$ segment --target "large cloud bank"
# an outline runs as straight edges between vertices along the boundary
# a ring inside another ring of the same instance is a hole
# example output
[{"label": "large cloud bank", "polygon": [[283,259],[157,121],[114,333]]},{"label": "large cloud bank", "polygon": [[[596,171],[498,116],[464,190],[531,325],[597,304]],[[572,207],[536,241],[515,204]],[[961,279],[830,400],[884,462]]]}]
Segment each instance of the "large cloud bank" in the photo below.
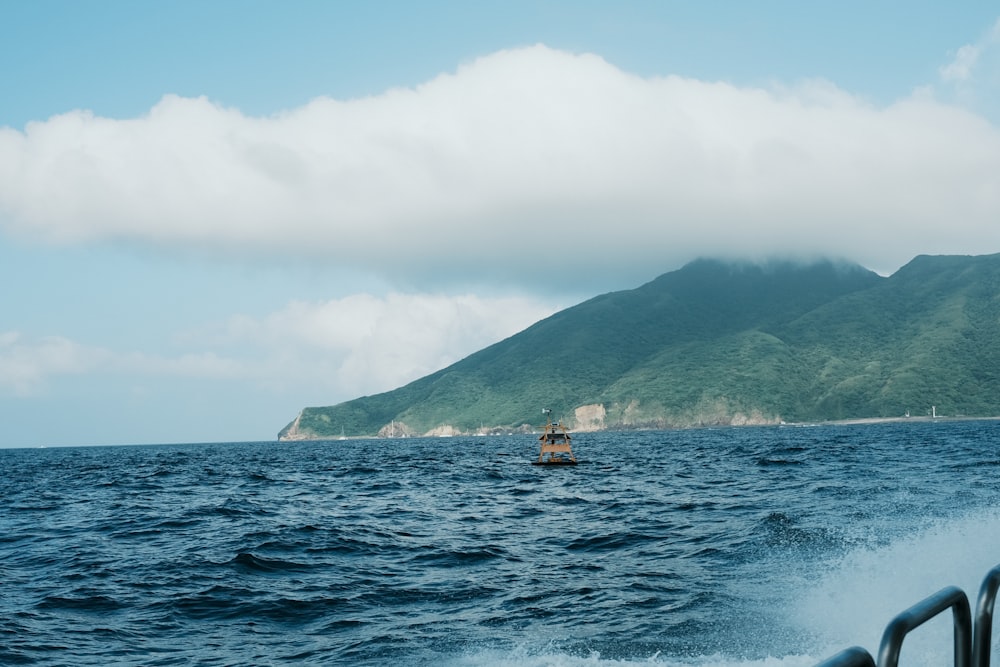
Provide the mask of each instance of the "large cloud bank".
[{"label": "large cloud bank", "polygon": [[831,255],[853,259],[878,270],[892,270],[918,253],[1000,252],[1000,130],[982,117],[920,93],[880,108],[820,80],[764,90],[674,77],[644,79],[629,74],[592,55],[575,55],[538,46],[494,53],[417,87],[354,100],[317,99],[303,107],[268,117],[250,117],[202,98],[165,97],[144,117],[119,121],[76,110],[16,129],[0,128],[0,223],[16,234],[60,242],[114,239],[223,252],[332,262],[416,284],[501,280],[542,287],[587,275],[650,278],[698,255]]}]

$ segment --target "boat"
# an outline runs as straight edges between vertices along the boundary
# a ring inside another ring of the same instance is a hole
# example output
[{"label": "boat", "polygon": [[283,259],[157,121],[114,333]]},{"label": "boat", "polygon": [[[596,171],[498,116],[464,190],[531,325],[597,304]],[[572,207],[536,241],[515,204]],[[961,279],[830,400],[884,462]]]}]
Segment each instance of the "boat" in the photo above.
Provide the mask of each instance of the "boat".
[{"label": "boat", "polygon": [[571,436],[563,425],[559,422],[552,422],[550,409],[543,409],[543,414],[547,415],[547,422],[539,439],[540,443],[540,452],[538,458],[532,465],[576,465],[577,461],[571,450]]}]

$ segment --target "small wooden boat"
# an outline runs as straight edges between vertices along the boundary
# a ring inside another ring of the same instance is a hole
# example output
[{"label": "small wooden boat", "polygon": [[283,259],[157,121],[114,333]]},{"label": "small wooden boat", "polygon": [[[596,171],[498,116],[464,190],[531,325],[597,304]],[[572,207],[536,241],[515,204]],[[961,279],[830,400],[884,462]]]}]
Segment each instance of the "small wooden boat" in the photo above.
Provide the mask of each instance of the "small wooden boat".
[{"label": "small wooden boat", "polygon": [[532,465],[576,465],[577,461],[571,450],[571,437],[563,425],[557,421],[553,423],[551,419],[551,410],[546,409],[542,412],[547,415],[547,421],[542,434],[539,438],[540,444],[540,452],[538,458]]}]

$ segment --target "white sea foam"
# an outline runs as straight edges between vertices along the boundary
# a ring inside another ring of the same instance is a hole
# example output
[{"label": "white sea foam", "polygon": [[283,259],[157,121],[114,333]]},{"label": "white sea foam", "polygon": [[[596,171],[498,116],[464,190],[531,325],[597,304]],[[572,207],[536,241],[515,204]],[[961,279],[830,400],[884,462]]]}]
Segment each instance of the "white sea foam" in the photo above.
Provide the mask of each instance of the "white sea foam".
[{"label": "white sea foam", "polygon": [[[1000,562],[1000,508],[983,508],[961,516],[935,520],[911,533],[898,535],[882,546],[856,548],[835,561],[819,564],[799,580],[801,587],[789,601],[790,623],[799,623],[817,638],[816,651],[830,654],[852,645],[861,645],[876,657],[883,631],[895,616],[947,586],[957,586],[965,592],[974,611],[981,582],[989,570]],[[911,665],[951,663],[953,621],[947,612],[926,623],[905,639],[902,656]]]},{"label": "white sea foam", "polygon": [[[785,599],[789,632],[814,638],[810,646],[802,646],[802,652],[753,660],[720,653],[683,659],[658,653],[627,659],[606,658],[595,651],[586,656],[569,655],[556,649],[520,647],[513,650],[487,650],[451,659],[446,663],[458,667],[570,667],[659,665],[673,667],[810,667],[850,646],[862,646],[876,658],[883,631],[896,615],[947,586],[958,586],[967,594],[973,613],[982,580],[990,569],[1000,563],[1000,508],[984,508],[953,518],[933,520],[920,528],[872,546],[869,534],[862,545],[833,560],[790,564],[787,586],[778,596]],[[952,663],[952,618],[947,611],[916,629],[904,641],[900,662],[910,667],[938,666]],[[992,661],[996,662],[1000,641],[994,641]]]},{"label": "white sea foam", "polygon": [[512,651],[487,651],[450,660],[443,663],[451,667],[647,667],[652,664],[661,667],[812,667],[818,660],[812,656],[803,655],[779,657],[772,657],[756,660],[742,660],[721,655],[701,656],[685,659],[655,653],[647,657],[624,659],[605,658],[596,652],[583,656],[570,655],[556,651],[546,652],[533,652],[519,649]]}]

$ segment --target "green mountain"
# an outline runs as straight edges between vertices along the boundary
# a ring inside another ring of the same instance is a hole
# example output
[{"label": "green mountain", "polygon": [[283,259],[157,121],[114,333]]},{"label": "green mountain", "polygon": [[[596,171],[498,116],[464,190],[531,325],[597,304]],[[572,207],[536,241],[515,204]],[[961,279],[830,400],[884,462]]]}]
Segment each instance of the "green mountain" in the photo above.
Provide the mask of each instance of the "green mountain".
[{"label": "green mountain", "polygon": [[783,261],[758,264],[699,260],[633,290],[605,294],[565,310],[441,370],[395,390],[326,407],[307,408],[278,435],[286,439],[364,435],[470,433],[483,428],[508,431],[538,426],[541,408],[549,406],[564,423],[576,430],[698,426],[926,415],[969,416],[1000,416],[1000,254],[985,256],[919,256],[887,279],[856,265],[825,261],[806,265]]}]

